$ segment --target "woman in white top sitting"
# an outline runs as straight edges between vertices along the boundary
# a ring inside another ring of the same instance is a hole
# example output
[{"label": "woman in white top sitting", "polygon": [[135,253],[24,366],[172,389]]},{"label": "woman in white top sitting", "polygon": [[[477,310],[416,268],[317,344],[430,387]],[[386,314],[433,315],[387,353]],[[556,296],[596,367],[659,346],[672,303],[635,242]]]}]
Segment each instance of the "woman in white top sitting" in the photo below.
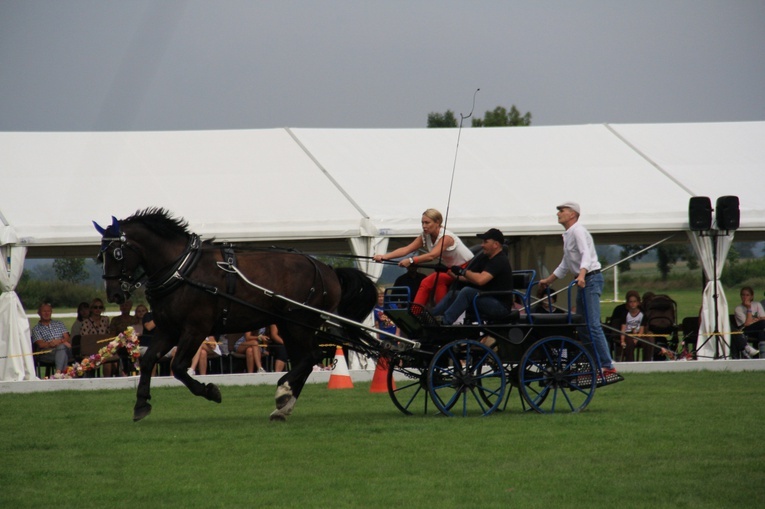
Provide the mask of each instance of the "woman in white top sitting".
[{"label": "woman in white top sitting", "polygon": [[[459,266],[465,267],[473,257],[473,253],[462,242],[459,237],[442,227],[443,217],[438,210],[430,208],[423,213],[421,222],[423,233],[406,246],[395,250],[384,255],[375,255],[374,260],[378,262],[402,257],[420,250],[426,250],[425,254],[411,256],[400,261],[398,265],[405,268],[413,264],[420,264],[433,261],[446,267]],[[445,272],[434,272],[422,280],[418,291],[413,302],[424,307],[433,297],[433,303],[437,303],[446,295],[450,284],[455,280]]]}]

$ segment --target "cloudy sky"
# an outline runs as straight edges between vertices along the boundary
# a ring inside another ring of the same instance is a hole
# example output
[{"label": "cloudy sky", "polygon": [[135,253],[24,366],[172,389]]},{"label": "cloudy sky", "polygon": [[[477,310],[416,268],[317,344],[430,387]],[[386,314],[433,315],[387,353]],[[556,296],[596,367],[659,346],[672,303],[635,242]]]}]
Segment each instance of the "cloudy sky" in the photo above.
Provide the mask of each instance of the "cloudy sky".
[{"label": "cloudy sky", "polygon": [[189,0],[0,0],[0,130],[152,130],[297,127],[362,128],[425,127],[428,112],[469,113],[475,89],[477,115],[500,105],[531,112],[533,125],[562,125],[596,123],[690,122],[765,120],[765,3],[761,0],[520,1],[516,0],[384,0],[218,1]]}]

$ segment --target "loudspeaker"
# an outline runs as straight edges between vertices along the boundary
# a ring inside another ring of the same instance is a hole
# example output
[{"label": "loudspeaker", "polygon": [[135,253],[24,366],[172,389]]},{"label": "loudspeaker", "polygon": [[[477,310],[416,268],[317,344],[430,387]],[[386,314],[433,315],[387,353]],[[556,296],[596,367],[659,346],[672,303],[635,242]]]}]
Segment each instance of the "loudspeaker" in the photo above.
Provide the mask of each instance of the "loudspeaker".
[{"label": "loudspeaker", "polygon": [[709,197],[691,197],[689,201],[689,220],[690,230],[695,231],[711,230],[712,218],[712,212],[711,201]]},{"label": "loudspeaker", "polygon": [[740,221],[739,198],[736,196],[722,196],[717,199],[716,206],[716,218],[717,228],[720,230],[735,230],[739,228]]}]

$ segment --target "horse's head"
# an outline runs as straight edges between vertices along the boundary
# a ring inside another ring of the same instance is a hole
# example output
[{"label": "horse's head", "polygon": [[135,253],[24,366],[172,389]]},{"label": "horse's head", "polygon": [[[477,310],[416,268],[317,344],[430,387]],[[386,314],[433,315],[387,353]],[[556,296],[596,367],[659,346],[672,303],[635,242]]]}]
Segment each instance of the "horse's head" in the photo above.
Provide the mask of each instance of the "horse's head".
[{"label": "horse's head", "polygon": [[106,293],[108,301],[120,304],[129,299],[132,292],[141,286],[145,274],[142,257],[139,252],[130,241],[116,218],[112,216],[112,224],[105,229],[93,221],[96,230],[103,236],[98,260],[103,264],[103,272],[102,277],[105,281]]}]

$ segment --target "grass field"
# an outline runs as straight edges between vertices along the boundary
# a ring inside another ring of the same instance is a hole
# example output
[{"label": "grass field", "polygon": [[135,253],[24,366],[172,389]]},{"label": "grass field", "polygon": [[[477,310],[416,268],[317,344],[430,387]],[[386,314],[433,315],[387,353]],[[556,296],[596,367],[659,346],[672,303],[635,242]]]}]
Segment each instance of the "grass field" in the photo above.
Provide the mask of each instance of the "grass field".
[{"label": "grass field", "polygon": [[330,391],[323,385],[308,385],[288,423],[271,423],[266,419],[272,407],[273,386],[222,387],[223,403],[219,405],[194,397],[181,388],[154,389],[154,413],[138,424],[130,421],[134,394],[125,390],[0,395],[0,446],[4,460],[0,475],[2,507],[273,507],[389,508],[393,507],[482,508],[663,508],[752,508],[765,506],[765,443],[759,433],[765,414],[761,395],[765,372],[696,372],[676,374],[630,374],[625,382],[599,390],[587,410],[579,414],[541,415],[521,412],[515,391],[511,396],[510,411],[484,418],[406,417],[396,411],[386,394],[368,394],[369,384],[357,384],[353,390]]}]

